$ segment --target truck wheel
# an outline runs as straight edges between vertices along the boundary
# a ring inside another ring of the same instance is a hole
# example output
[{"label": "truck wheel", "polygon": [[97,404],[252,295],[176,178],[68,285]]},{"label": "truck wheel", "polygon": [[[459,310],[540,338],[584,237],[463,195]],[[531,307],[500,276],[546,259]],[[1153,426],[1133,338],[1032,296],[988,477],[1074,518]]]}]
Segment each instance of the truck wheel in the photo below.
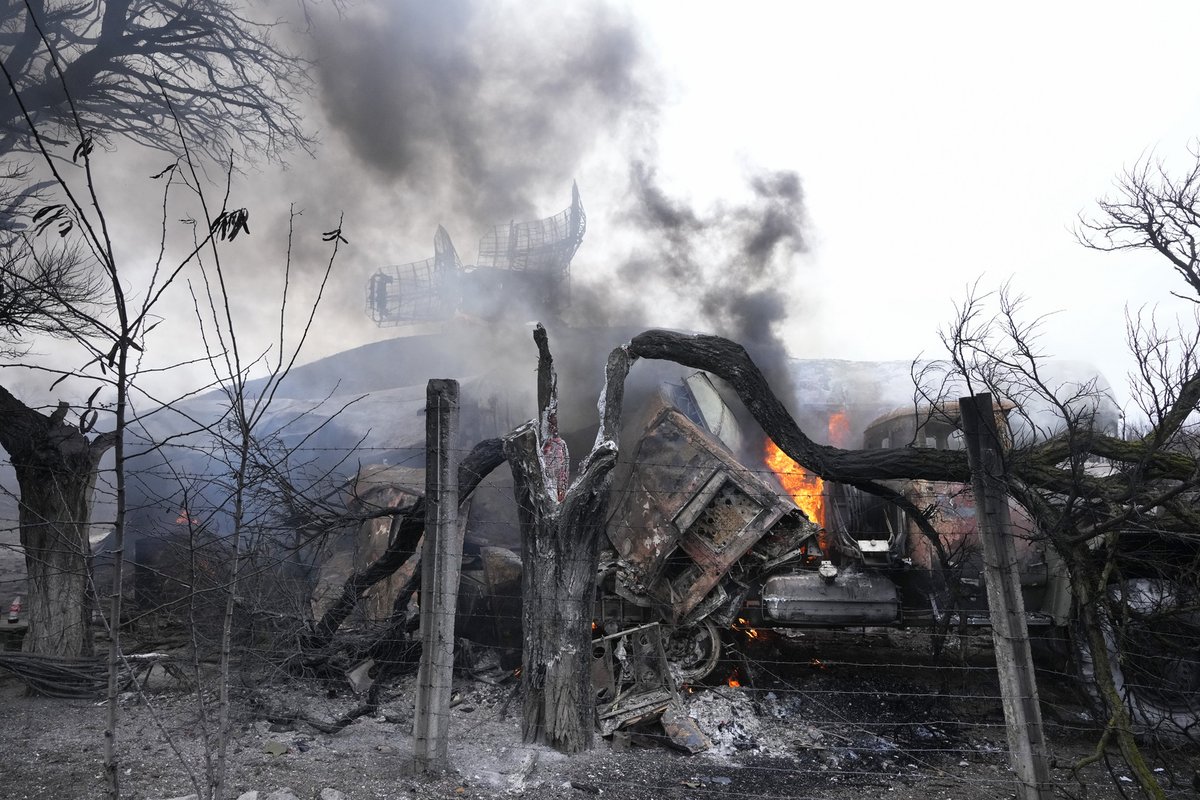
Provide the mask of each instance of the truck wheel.
[{"label": "truck wheel", "polygon": [[[1170,738],[1184,738],[1200,742],[1200,614],[1194,602],[1189,603],[1181,583],[1162,578],[1136,578],[1109,587],[1109,598],[1123,606],[1124,618],[1115,623],[1106,616],[1101,620],[1114,682],[1140,735]],[[1077,667],[1092,706],[1103,709],[1095,679],[1095,662],[1085,634],[1078,626],[1073,631]]]},{"label": "truck wheel", "polygon": [[721,650],[720,632],[714,623],[706,620],[697,624],[670,628],[664,643],[667,658],[673,672],[680,683],[695,683],[708,676],[716,667],[720,660]]}]

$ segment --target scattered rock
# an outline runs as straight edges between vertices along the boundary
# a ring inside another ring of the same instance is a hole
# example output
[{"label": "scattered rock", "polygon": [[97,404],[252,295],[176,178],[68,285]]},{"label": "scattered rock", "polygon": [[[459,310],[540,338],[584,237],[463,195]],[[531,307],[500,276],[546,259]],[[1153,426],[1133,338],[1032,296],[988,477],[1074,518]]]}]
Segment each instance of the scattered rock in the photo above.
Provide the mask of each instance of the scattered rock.
[{"label": "scattered rock", "polygon": [[283,787],[265,796],[264,800],[300,800],[295,794],[293,790],[289,787]]},{"label": "scattered rock", "polygon": [[332,788],[325,788],[321,790],[320,796],[320,800],[347,800],[347,796],[340,791]]},{"label": "scattered rock", "polygon": [[696,721],[675,706],[671,706],[664,711],[661,720],[661,724],[671,744],[684,751],[693,754],[710,748],[712,744],[697,725]]},{"label": "scattered rock", "polygon": [[600,794],[600,789],[595,785],[571,781],[569,785],[575,789],[590,794]]},{"label": "scattered rock", "polygon": [[259,792],[256,790],[250,790],[238,796],[236,800],[259,800]]},{"label": "scattered rock", "polygon": [[411,721],[412,717],[411,713],[405,710],[390,708],[384,708],[382,714],[385,721],[392,724],[403,724]]},{"label": "scattered rock", "polygon": [[272,756],[281,756],[287,753],[289,749],[287,745],[275,740],[270,740],[264,744],[263,751]]}]

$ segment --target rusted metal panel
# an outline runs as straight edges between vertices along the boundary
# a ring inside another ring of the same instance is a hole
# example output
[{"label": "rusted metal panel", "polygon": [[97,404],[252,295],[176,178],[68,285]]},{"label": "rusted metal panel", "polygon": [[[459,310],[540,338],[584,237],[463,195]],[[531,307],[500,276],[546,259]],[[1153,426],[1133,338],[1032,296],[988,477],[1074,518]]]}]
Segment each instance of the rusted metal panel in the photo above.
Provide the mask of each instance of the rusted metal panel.
[{"label": "rusted metal panel", "polygon": [[675,707],[669,707],[662,714],[661,723],[670,743],[677,748],[690,754],[694,754],[712,748],[712,743],[699,727],[697,722],[680,709]]},{"label": "rusted metal panel", "polygon": [[[663,618],[678,624],[698,609],[712,612],[719,603],[704,603],[715,591],[729,597],[739,593],[719,586],[732,574],[744,581],[748,575],[816,533],[816,527],[803,521],[797,506],[747,468],[720,442],[674,408],[665,407],[652,418],[638,444],[631,477],[610,520],[608,533],[621,561],[617,590],[626,596],[652,604]],[[769,539],[767,535],[777,528],[788,535]],[[766,538],[764,547],[735,569]]]}]

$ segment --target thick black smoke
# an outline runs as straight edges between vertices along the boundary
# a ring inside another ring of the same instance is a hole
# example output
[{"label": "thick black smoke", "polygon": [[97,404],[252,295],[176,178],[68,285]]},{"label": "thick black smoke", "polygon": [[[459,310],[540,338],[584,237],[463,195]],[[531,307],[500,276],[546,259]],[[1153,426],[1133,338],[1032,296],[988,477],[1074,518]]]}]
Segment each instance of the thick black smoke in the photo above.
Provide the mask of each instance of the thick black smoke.
[{"label": "thick black smoke", "polygon": [[701,211],[688,202],[670,196],[658,181],[655,168],[641,160],[631,163],[625,220],[638,231],[638,246],[620,266],[615,286],[579,288],[574,294],[575,312],[595,324],[607,321],[676,327],[725,336],[746,346],[786,403],[791,397],[786,344],[782,339],[782,327],[793,311],[797,257],[806,251],[804,198],[800,178],[790,170],[747,175],[748,199],[740,203],[725,201]]},{"label": "thick black smoke", "polygon": [[[319,166],[312,175],[327,202],[336,194],[347,212],[346,231],[356,247],[341,297],[330,298],[367,325],[361,310],[366,277],[378,266],[427,258],[435,224],[446,225],[465,264],[474,263],[476,238],[491,225],[546,216],[566,205],[569,182],[585,167],[607,184],[598,192],[581,180],[584,203],[592,213],[588,234],[574,265],[567,322],[577,325],[671,326],[716,333],[738,340],[758,355],[785,397],[785,348],[777,337],[791,310],[787,302],[796,255],[805,249],[803,195],[799,178],[790,172],[748,174],[744,200],[701,209],[667,191],[659,181],[654,155],[663,78],[661,66],[647,48],[629,11],[607,4],[487,3],[476,0],[399,0],[353,7],[345,18],[316,27],[318,100],[327,121],[325,143],[340,152],[333,168]],[[507,301],[505,324],[522,326],[536,314]],[[514,376],[526,366],[526,348],[517,345],[511,354],[492,357],[494,364],[511,357]],[[602,153],[606,169],[595,166]]]},{"label": "thick black smoke", "polygon": [[803,197],[799,177],[794,172],[784,171],[750,176],[752,200],[747,204],[731,208],[720,208],[714,224],[718,234],[737,247],[723,267],[718,265],[714,283],[700,297],[702,313],[733,338],[757,344],[770,344],[775,337],[779,325],[787,319],[790,310],[784,299],[790,295],[790,280],[797,256],[807,249],[803,231],[804,218]]},{"label": "thick black smoke", "polygon": [[582,4],[569,8],[545,4],[497,4],[466,0],[398,0],[376,5],[317,31],[319,100],[330,123],[373,176],[397,183],[422,205],[445,209],[483,225],[540,215],[539,198],[563,196],[582,159],[606,136],[651,105],[653,74],[629,13],[604,4]]},{"label": "thick black smoke", "polygon": [[618,290],[596,294],[581,292],[579,312],[595,323],[604,318],[653,324],[654,309],[661,311],[665,297],[675,308],[676,316],[682,314],[694,321],[694,328],[752,342],[770,343],[791,311],[785,300],[790,292],[796,257],[806,251],[803,193],[798,175],[789,171],[754,174],[746,179],[752,197],[742,204],[723,202],[702,213],[687,202],[670,197],[659,183],[655,167],[636,160],[631,166],[624,220],[637,231],[638,245],[618,269]]}]

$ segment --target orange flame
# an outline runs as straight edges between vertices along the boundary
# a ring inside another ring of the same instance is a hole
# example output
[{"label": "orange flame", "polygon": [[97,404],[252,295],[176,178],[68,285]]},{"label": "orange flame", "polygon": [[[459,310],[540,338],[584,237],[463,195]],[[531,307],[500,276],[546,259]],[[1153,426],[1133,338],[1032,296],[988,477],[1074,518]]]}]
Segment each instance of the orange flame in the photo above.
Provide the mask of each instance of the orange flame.
[{"label": "orange flame", "polygon": [[771,440],[767,438],[765,452],[765,463],[778,477],[783,487],[810,520],[823,528],[825,523],[824,482],[820,477],[809,473],[787,455]]},{"label": "orange flame", "polygon": [[849,444],[850,438],[850,429],[848,416],[845,411],[840,410],[835,412],[830,416],[828,424],[829,443],[835,447],[844,448]]},{"label": "orange flame", "polygon": [[742,687],[739,678],[739,671],[735,668],[727,678],[727,685],[734,688]]},{"label": "orange flame", "polygon": [[736,621],[732,626],[733,630],[743,633],[749,640],[755,640],[760,638],[761,634],[758,630],[750,626],[747,620],[742,617],[738,617]]}]

